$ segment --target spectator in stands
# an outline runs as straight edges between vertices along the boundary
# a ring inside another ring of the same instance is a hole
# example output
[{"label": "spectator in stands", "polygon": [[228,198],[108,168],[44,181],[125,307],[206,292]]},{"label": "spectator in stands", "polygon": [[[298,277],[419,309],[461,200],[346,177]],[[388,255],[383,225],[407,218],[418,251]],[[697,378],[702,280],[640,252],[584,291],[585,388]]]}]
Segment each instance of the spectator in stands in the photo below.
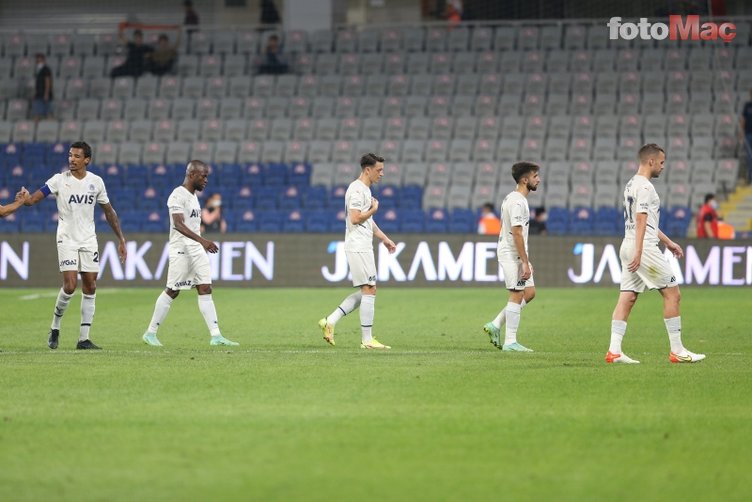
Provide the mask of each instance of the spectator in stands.
[{"label": "spectator in stands", "polygon": [[705,197],[704,202],[696,216],[696,220],[697,238],[713,238],[717,239],[719,236],[718,227],[719,219],[717,211],[718,204],[713,193],[708,193]]},{"label": "spectator in stands", "polygon": [[530,220],[529,229],[529,233],[535,235],[543,235],[547,234],[547,228],[546,224],[547,216],[546,211],[544,207],[538,207],[534,212],[534,217]]},{"label": "spectator in stands", "polygon": [[740,134],[744,135],[741,138],[744,144],[747,154],[747,167],[748,171],[747,180],[752,182],[752,90],[750,90],[750,100],[745,103],[740,119],[741,130]]},{"label": "spectator in stands", "polygon": [[446,8],[445,15],[448,21],[451,29],[460,23],[462,19],[463,9],[463,4],[462,0],[448,0],[446,4]]},{"label": "spectator in stands", "polygon": [[175,43],[171,45],[166,34],[160,34],[158,38],[158,44],[154,51],[146,55],[148,62],[148,68],[150,72],[157,76],[161,76],[171,72],[177,58],[177,51],[180,41],[180,32],[178,29]]},{"label": "spectator in stands", "polygon": [[29,192],[25,187],[21,187],[23,188],[16,194],[14,202],[11,203],[4,206],[0,203],[0,218],[3,218],[12,214],[20,207],[23,206],[29,197]]},{"label": "spectator in stands", "polygon": [[501,228],[501,222],[494,212],[494,205],[491,203],[484,203],[481,209],[481,213],[478,225],[478,234],[483,235],[499,235]]},{"label": "spectator in stands", "polygon": [[183,2],[185,13],[184,21],[183,23],[186,28],[187,32],[196,31],[199,24],[199,17],[197,13],[193,7],[193,2],[190,0],[186,0]]},{"label": "spectator in stands", "polygon": [[263,55],[258,65],[257,74],[272,74],[274,75],[287,73],[289,68],[281,51],[278,35],[273,34],[268,37],[266,46]]},{"label": "spectator in stands", "polygon": [[147,58],[154,50],[151,46],[143,43],[143,34],[141,30],[135,30],[133,34],[133,41],[129,42],[125,37],[124,32],[124,26],[121,26],[118,34],[120,40],[127,48],[127,54],[125,62],[121,65],[116,67],[111,70],[111,77],[114,78],[124,76],[140,77],[144,72],[146,68]]},{"label": "spectator in stands", "polygon": [[227,232],[227,224],[225,220],[222,216],[222,196],[218,193],[213,193],[207,200],[204,208],[202,211],[202,220],[201,233],[221,233],[223,234]]},{"label": "spectator in stands", "polygon": [[47,118],[51,118],[53,113],[52,100],[53,102],[53,90],[52,73],[46,62],[45,54],[38,53],[35,57],[36,61],[35,86],[35,92],[32,104],[32,116],[36,121]]}]

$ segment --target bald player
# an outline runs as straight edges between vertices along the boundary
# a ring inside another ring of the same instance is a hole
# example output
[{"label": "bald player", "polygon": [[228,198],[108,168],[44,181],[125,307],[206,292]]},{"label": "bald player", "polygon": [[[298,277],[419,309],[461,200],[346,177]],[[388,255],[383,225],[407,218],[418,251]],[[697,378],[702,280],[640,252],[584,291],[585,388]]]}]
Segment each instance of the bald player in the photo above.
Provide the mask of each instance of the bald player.
[{"label": "bald player", "polygon": [[236,346],[240,344],[223,337],[220,332],[216,311],[212,296],[211,270],[207,253],[218,253],[218,246],[213,242],[200,236],[201,216],[201,209],[196,192],[204,190],[208,182],[209,168],[205,163],[193,159],[187,166],[183,184],[174,189],[167,201],[171,222],[169,238],[169,263],[166,289],[158,297],[150,324],[142,337],[144,343],[153,346],[163,346],[156,336],[159,327],[166,317],[173,301],[179,294],[181,290],[188,290],[195,287],[198,293],[198,307],[210,332],[210,346]]}]

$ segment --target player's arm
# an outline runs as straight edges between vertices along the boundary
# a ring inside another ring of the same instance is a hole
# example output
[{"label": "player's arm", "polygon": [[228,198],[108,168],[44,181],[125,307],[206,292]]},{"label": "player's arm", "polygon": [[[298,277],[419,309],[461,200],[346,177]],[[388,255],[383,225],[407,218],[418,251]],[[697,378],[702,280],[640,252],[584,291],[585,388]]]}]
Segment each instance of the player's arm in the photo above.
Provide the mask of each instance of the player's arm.
[{"label": "player's arm", "polygon": [[706,214],[703,221],[703,225],[707,238],[715,237],[715,236],[712,230],[712,215],[710,214]]},{"label": "player's arm", "polygon": [[367,211],[362,211],[358,209],[350,208],[348,211],[348,215],[352,224],[357,225],[361,224],[366,221],[374,214],[377,212],[379,204],[378,200],[375,197],[371,199],[371,206]]},{"label": "player's arm", "polygon": [[375,236],[383,243],[390,253],[394,253],[396,250],[396,244],[390,239],[388,237],[378,226],[374,221],[373,223],[373,231]]},{"label": "player's arm", "polygon": [[110,203],[99,204],[105,215],[107,221],[118,239],[118,252],[121,262],[124,263],[127,257],[126,241],[121,229],[118,216],[114,209]]},{"label": "player's arm", "polygon": [[218,252],[218,248],[215,243],[202,237],[194,232],[185,224],[184,215],[181,213],[171,213],[173,227],[179,232],[190,239],[195,241],[202,245],[207,252],[214,253]]},{"label": "player's arm", "polygon": [[25,187],[21,187],[23,188],[17,193],[13,202],[4,206],[0,204],[0,218],[5,217],[9,215],[14,213],[17,209],[24,205],[25,201],[30,196],[28,191]]},{"label": "player's arm", "polygon": [[[635,216],[635,252],[632,260],[627,267],[630,272],[634,272],[638,270],[641,262],[641,257],[643,249],[644,239],[647,227],[647,212],[638,212]],[[661,233],[659,229],[659,234]]]},{"label": "player's arm", "polygon": [[683,257],[683,251],[682,247],[678,244],[674,242],[665,235],[662,231],[658,230],[657,234],[660,241],[667,247],[677,259]]},{"label": "player's arm", "polygon": [[26,206],[32,206],[38,203],[48,196],[51,192],[50,188],[46,184],[32,194],[27,196],[24,200],[23,204]]},{"label": "player's arm", "polygon": [[511,232],[517,253],[522,263],[523,269],[522,274],[520,277],[521,280],[527,280],[532,276],[531,267],[528,256],[526,252],[524,243],[523,226],[521,225],[512,226]]}]

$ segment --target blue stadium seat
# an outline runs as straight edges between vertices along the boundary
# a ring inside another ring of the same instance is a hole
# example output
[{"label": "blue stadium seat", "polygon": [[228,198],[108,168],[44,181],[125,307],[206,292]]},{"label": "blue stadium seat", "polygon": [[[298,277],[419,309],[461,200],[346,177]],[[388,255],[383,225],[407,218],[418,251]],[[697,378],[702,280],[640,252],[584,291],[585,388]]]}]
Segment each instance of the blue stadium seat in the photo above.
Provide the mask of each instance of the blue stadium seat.
[{"label": "blue stadium seat", "polygon": [[292,166],[289,173],[289,183],[297,186],[302,188],[308,186],[310,182],[312,167],[308,164],[299,163]]},{"label": "blue stadium seat", "polygon": [[400,190],[396,185],[387,184],[382,186],[377,185],[378,189],[375,194],[379,201],[379,208],[389,209],[390,208],[395,208],[399,206]]},{"label": "blue stadium seat", "polygon": [[278,189],[277,187],[259,186],[255,188],[255,196],[254,194],[255,202],[254,207],[259,210],[273,210],[277,209]]},{"label": "blue stadium seat", "polygon": [[288,170],[286,164],[276,163],[270,163],[265,166],[265,185],[270,186],[285,186],[288,182]]},{"label": "blue stadium seat", "polygon": [[306,231],[310,232],[323,233],[328,232],[331,221],[334,220],[334,215],[329,211],[315,210],[313,211],[308,211],[306,215]]},{"label": "blue stadium seat", "polygon": [[402,187],[399,196],[398,206],[402,209],[421,209],[423,193],[423,188],[417,185],[407,185]]},{"label": "blue stadium seat", "polygon": [[290,233],[300,233],[305,231],[306,221],[305,221],[303,212],[297,209],[287,213],[285,219],[283,223],[283,231]]},{"label": "blue stadium seat", "polygon": [[451,211],[448,228],[449,232],[454,233],[475,233],[478,219],[478,216],[470,209],[455,208]]},{"label": "blue stadium seat", "polygon": [[255,232],[258,230],[258,226],[255,212],[249,209],[248,209],[238,214],[237,213],[234,219],[234,225],[232,228],[237,232]]},{"label": "blue stadium seat", "polygon": [[380,205],[380,210],[376,213],[377,219],[377,225],[386,233],[398,232],[400,228],[400,215],[396,209],[388,209],[382,210]]},{"label": "blue stadium seat", "polygon": [[566,208],[554,207],[548,210],[548,218],[546,224],[548,233],[552,235],[564,235],[567,233],[569,225],[569,212]]},{"label": "blue stadium seat", "polygon": [[284,210],[293,210],[300,209],[301,205],[301,201],[300,190],[297,186],[292,185],[285,188],[281,191],[278,207]]},{"label": "blue stadium seat", "polygon": [[347,186],[341,185],[335,185],[329,192],[328,205],[330,208],[337,209],[344,207],[344,200]]},{"label": "blue stadium seat", "polygon": [[327,191],[325,187],[321,186],[315,186],[302,189],[301,202],[306,209],[323,209],[327,207]]},{"label": "blue stadium seat", "polygon": [[249,185],[256,187],[264,184],[264,174],[265,172],[263,164],[253,163],[242,166],[241,170],[241,180],[243,184]]},{"label": "blue stadium seat", "polygon": [[618,209],[609,207],[601,207],[596,211],[593,229],[594,235],[605,236],[617,236],[623,233],[623,215]]},{"label": "blue stadium seat", "polygon": [[278,233],[282,231],[283,227],[283,222],[285,221],[286,217],[285,213],[274,210],[260,211],[256,211],[257,223],[258,232],[265,232]]},{"label": "blue stadium seat", "polygon": [[14,233],[20,230],[20,219],[15,216],[17,215],[12,215],[5,218],[0,219],[0,233]]},{"label": "blue stadium seat", "polygon": [[592,208],[588,207],[577,207],[572,210],[571,215],[570,226],[570,233],[577,235],[587,235],[593,233],[594,212]]},{"label": "blue stadium seat", "polygon": [[439,208],[432,208],[427,211],[428,215],[425,222],[425,231],[431,233],[446,233],[449,219],[447,212],[443,209]]}]

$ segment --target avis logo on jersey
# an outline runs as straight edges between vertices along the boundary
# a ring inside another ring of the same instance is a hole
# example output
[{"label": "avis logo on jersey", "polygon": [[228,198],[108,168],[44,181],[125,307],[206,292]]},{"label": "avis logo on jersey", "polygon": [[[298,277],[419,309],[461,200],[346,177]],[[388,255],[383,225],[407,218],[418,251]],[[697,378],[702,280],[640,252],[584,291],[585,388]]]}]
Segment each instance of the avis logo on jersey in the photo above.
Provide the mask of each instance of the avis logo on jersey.
[{"label": "avis logo on jersey", "polygon": [[84,195],[80,195],[72,194],[69,198],[68,204],[94,204],[95,196],[92,194]]}]

